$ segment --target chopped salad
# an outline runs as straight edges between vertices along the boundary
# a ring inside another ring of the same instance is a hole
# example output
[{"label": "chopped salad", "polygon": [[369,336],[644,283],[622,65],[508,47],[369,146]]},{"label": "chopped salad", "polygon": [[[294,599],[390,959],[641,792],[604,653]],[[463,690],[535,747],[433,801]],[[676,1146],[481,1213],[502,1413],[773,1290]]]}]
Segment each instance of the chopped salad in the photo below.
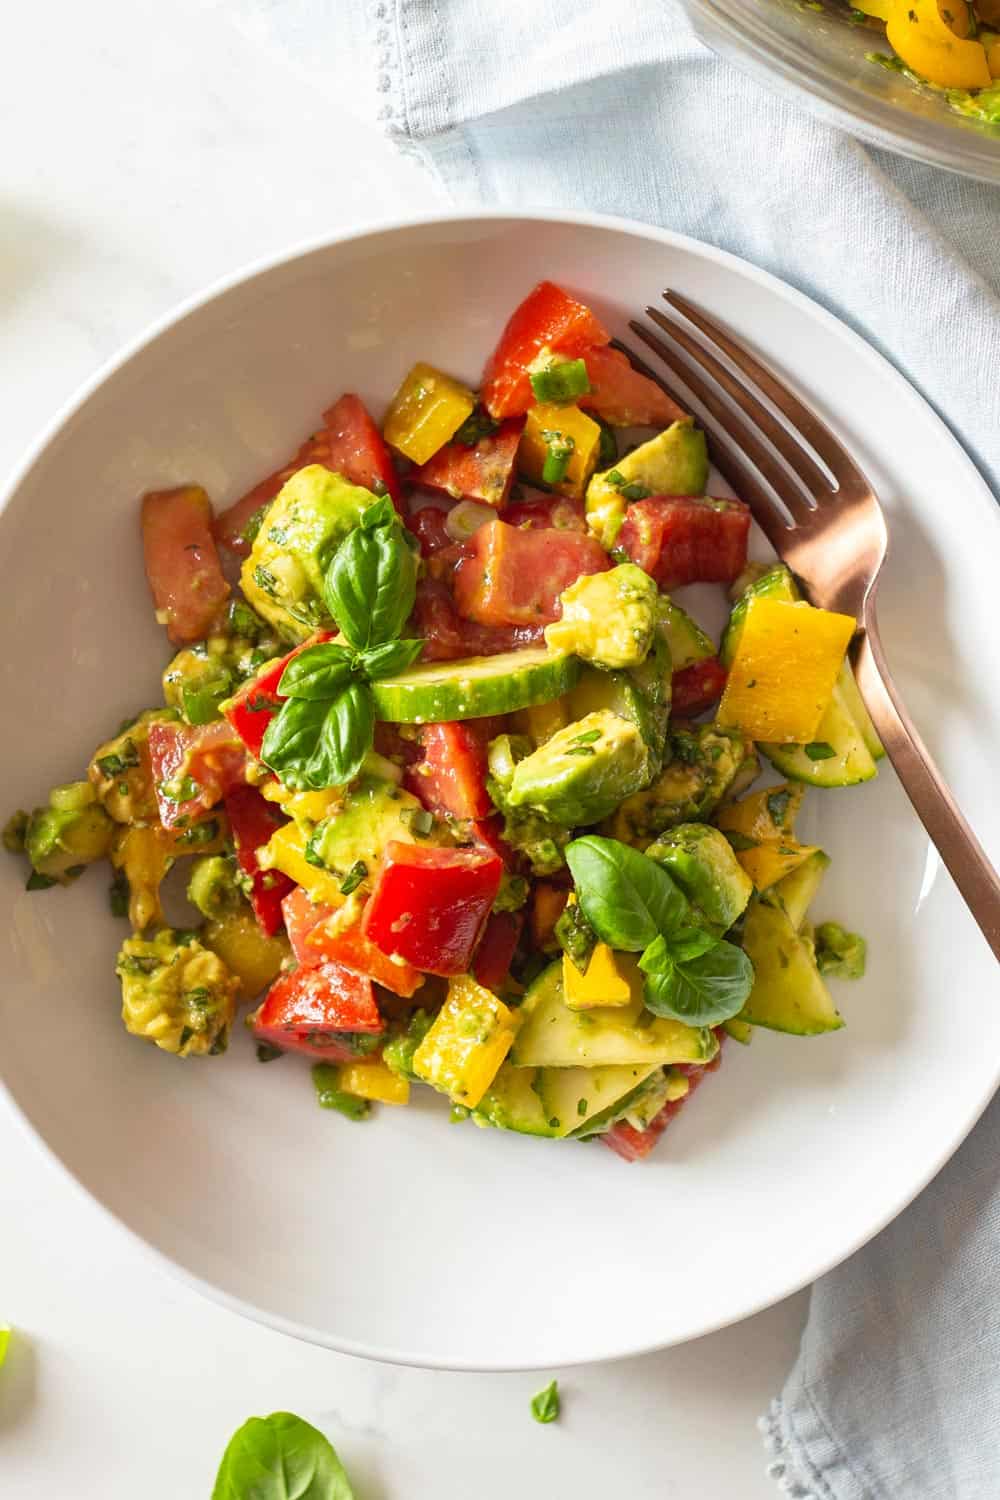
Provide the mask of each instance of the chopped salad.
[{"label": "chopped salad", "polygon": [[[424,362],[408,372],[378,427],[357,394],[342,395],[288,463],[219,515],[195,483],[143,496],[141,535],[153,606],[174,652],[162,675],[162,702],[124,723],[94,751],[84,779],[54,788],[44,806],[9,820],[4,844],[30,861],[29,890],[71,884],[91,863],[110,862],[112,912],[130,924],[116,961],[126,1030],[178,1058],[222,1056],[241,1006],[262,1063],[293,1053],[310,1059],[318,1103],[360,1120],[375,1101],[405,1106],[416,1083],[447,1096],[454,1119],[554,1139],[600,1140],[628,1160],[641,1159],[719,1058],[726,1037],[746,1044],[757,1026],[809,1037],[843,1025],[825,978],[860,976],[865,942],[835,923],[810,920],[828,856],[795,834],[806,789],[835,790],[872,779],[882,752],[845,655],[856,621],[809,606],[786,567],[748,562],[749,507],[711,494],[705,434],[656,382],[635,370],[594,313],[563,288],[543,281],[512,314],[476,388]],[[695,582],[728,590],[732,610],[718,645],[675,595]],[[169,872],[183,872],[187,915],[168,921]],[[783,779],[757,785],[763,759]]]},{"label": "chopped salad", "polygon": [[952,107],[962,114],[993,124],[1000,124],[1000,0],[873,0],[844,0],[854,20],[884,33],[894,52],[890,55],[877,51],[866,55],[872,62],[904,72],[914,80],[945,92]]}]

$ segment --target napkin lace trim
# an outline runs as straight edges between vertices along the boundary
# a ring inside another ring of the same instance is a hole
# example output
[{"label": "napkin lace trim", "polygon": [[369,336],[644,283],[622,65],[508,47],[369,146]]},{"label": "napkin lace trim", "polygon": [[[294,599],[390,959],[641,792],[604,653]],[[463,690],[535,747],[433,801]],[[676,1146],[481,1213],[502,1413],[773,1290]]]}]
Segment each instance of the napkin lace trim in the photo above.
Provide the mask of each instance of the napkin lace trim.
[{"label": "napkin lace trim", "polygon": [[792,1500],[822,1500],[815,1490],[804,1485],[791,1467],[792,1462],[783,1428],[783,1404],[780,1398],[774,1398],[770,1404],[767,1413],[758,1420],[758,1428],[762,1435],[764,1446],[771,1459],[767,1466],[766,1474],[776,1482],[780,1491]]}]

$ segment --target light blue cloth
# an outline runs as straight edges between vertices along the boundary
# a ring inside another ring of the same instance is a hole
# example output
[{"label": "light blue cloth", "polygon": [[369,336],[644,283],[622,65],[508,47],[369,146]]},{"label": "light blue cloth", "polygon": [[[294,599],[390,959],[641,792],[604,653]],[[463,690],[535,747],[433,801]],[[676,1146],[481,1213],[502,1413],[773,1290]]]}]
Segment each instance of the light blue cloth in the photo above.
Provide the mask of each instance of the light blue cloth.
[{"label": "light blue cloth", "polygon": [[[455,205],[597,209],[684,231],[764,266],[830,308],[896,363],[942,414],[1000,492],[1000,192],[866,148],[764,91],[699,46],[675,0],[207,0],[385,130],[400,147],[419,158]],[[1000,1235],[998,1102],[950,1166],[908,1212],[867,1248],[816,1286],[799,1360],[764,1425],[778,1484],[799,1500],[993,1500],[1000,1498],[1000,1302],[995,1293]]]}]

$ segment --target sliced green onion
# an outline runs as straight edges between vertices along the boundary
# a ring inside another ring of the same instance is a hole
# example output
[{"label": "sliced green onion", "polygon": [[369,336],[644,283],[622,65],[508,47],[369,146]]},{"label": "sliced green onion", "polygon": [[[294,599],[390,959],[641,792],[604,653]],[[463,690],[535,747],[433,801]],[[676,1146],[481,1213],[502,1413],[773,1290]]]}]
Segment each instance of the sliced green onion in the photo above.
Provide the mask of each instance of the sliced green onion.
[{"label": "sliced green onion", "polygon": [[575,448],[575,441],[571,435],[565,435],[561,432],[544,430],[542,436],[548,450],[543,466],[542,479],[545,484],[552,486],[558,485],[565,479],[571,458]]},{"label": "sliced green onion", "polygon": [[560,404],[572,402],[578,397],[589,392],[590,386],[586,364],[582,358],[553,362],[545,368],[530,375],[530,382],[537,402]]}]

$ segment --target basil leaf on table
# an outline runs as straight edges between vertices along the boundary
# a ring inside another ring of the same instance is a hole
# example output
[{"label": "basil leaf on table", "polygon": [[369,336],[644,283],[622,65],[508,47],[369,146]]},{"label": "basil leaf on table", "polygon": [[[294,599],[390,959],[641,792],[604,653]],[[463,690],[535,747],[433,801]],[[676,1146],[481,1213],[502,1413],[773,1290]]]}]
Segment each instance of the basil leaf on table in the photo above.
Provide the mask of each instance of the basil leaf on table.
[{"label": "basil leaf on table", "polygon": [[251,1418],[235,1432],[224,1452],[210,1500],[306,1500],[354,1500],[354,1494],[346,1473],[333,1447],[325,1436],[309,1423],[291,1413],[279,1412],[264,1418]]},{"label": "basil leaf on table", "polygon": [[753,966],[743,950],[724,940],[713,940],[712,946],[696,957],[674,960],[668,941],[660,937],[643,955],[639,965],[645,971],[645,1005],[656,1015],[671,1018],[690,1026],[715,1026],[738,1014],[749,995],[754,981]]},{"label": "basil leaf on table", "polygon": [[317,701],[300,698],[289,698],[269,723],[263,738],[260,759],[288,786],[294,790],[302,790],[311,784],[305,779],[307,769],[317,748],[329,705],[328,701]]},{"label": "basil leaf on table", "polygon": [[304,772],[307,785],[314,789],[344,784],[357,775],[365,758],[372,746],[374,729],[374,705],[370,689],[363,683],[353,682],[331,703],[324,705],[326,712],[317,746]]},{"label": "basil leaf on table", "polygon": [[351,532],[335,553],[326,573],[324,594],[326,602],[342,633],[351,646],[360,651],[392,641],[399,633],[412,611],[416,592],[417,558],[407,544],[394,513],[391,523],[367,526],[363,515],[362,523]]},{"label": "basil leaf on table", "polygon": [[687,900],[665,869],[644,854],[615,840],[589,835],[569,843],[565,854],[573,877],[579,903],[587,920],[602,940],[612,948],[628,951],[643,951],[662,933],[687,925],[689,909]]},{"label": "basil leaf on table", "polygon": [[347,648],[331,642],[326,642],[309,648],[293,658],[284,669],[277,688],[279,695],[310,700],[332,700],[351,679],[355,660],[354,653]]},{"label": "basil leaf on table", "polygon": [[373,681],[405,671],[409,667],[418,659],[425,644],[424,639],[404,639],[391,641],[364,651],[360,653],[359,662],[368,680]]}]

